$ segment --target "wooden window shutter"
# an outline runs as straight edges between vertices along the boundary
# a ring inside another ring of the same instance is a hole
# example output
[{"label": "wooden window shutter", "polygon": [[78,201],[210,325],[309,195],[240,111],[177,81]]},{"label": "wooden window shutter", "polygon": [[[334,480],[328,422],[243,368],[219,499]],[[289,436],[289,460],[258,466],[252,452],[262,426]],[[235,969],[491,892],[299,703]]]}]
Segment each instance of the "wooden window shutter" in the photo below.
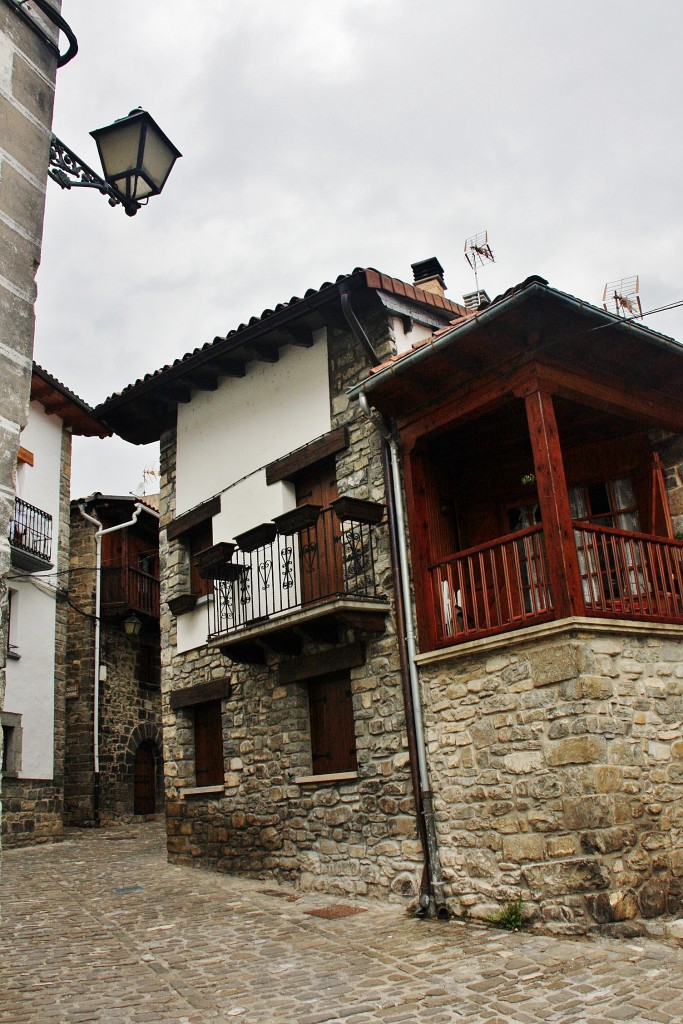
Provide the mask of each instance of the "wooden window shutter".
[{"label": "wooden window shutter", "polygon": [[334,677],[312,682],[309,687],[310,722],[313,774],[330,774],[355,771],[357,767],[355,729],[350,678],[349,673],[340,673]]},{"label": "wooden window shutter", "polygon": [[222,701],[213,701],[196,705],[194,709],[195,757],[195,782],[198,787],[224,784],[223,738],[222,733]]}]

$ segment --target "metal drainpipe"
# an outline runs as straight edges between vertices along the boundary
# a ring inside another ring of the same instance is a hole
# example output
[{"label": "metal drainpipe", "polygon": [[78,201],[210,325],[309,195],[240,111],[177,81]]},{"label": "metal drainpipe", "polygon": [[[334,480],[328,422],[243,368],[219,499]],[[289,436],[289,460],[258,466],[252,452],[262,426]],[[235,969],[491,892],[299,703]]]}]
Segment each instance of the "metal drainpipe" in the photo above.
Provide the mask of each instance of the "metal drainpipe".
[{"label": "metal drainpipe", "polygon": [[85,504],[79,504],[79,511],[82,517],[97,527],[97,531],[95,535],[96,543],[96,583],[95,606],[95,654],[94,677],[93,715],[93,765],[94,771],[93,794],[93,817],[96,825],[100,824],[99,805],[100,790],[99,737],[99,696],[101,616],[101,563],[102,541],[103,536],[131,526],[135,524],[142,510],[142,504],[136,503],[133,517],[127,522],[109,528],[103,529],[100,521],[85,511]]},{"label": "metal drainpipe", "polygon": [[449,916],[443,893],[443,883],[433,807],[433,799],[429,779],[418,675],[415,661],[416,649],[410,588],[405,518],[401,485],[400,461],[397,442],[378,411],[370,408],[365,393],[361,390],[358,396],[360,407],[365,415],[377,426],[390,454],[392,474],[391,481],[398,547],[400,585],[402,594],[406,645],[413,720],[414,725],[422,810],[427,846],[429,875],[434,911],[438,917],[444,919]]}]

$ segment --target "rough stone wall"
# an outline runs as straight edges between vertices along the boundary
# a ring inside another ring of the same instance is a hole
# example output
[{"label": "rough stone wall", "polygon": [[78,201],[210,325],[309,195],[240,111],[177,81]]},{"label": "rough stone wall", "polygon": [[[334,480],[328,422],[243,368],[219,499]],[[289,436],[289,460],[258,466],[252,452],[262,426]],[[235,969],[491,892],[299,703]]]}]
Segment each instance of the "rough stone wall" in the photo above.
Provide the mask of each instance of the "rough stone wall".
[{"label": "rough stone wall", "polygon": [[[95,574],[96,556],[95,529],[72,510],[69,585],[70,604],[68,608],[66,716],[64,807],[65,824],[93,823],[93,725],[95,613]],[[76,522],[76,515],[82,522]]]},{"label": "rough stone wall", "polygon": [[[209,646],[179,656],[175,651],[176,621],[167,609],[168,586],[181,583],[186,569],[177,544],[167,546],[164,529],[174,513],[175,440],[172,431],[162,439],[161,565],[162,591],[162,675],[167,805],[168,848],[171,860],[253,875],[290,879],[306,890],[406,897],[417,893],[422,862],[411,793],[405,724],[393,616],[388,617],[387,632],[367,641],[365,665],[350,671],[360,778],[331,784],[295,784],[295,778],[311,774],[307,685],[279,686],[275,656],[263,667],[237,665]],[[348,425],[351,445],[336,458],[339,493],[384,501],[379,435],[342,392],[368,369],[366,360],[345,330],[329,331],[332,426]],[[224,792],[182,796],[182,790],[194,785],[192,709],[170,710],[169,695],[176,688],[229,677],[232,696],[223,702]],[[392,597],[387,527],[384,523],[375,531],[378,592]],[[390,353],[392,340],[384,317],[365,324],[382,356]],[[310,643],[302,653],[311,654],[316,648]]]},{"label": "rough stone wall", "polygon": [[[140,743],[151,740],[156,747],[158,763],[157,812],[163,811],[160,704],[160,690],[140,683],[140,643],[138,638],[127,636],[120,622],[103,618],[101,625],[101,665],[106,666],[106,680],[100,681],[99,780],[99,822],[104,823],[130,820],[134,812],[134,758]],[[90,825],[95,823],[93,741],[95,568],[96,560],[95,527],[82,518],[76,507],[71,512],[72,533],[70,591],[71,600],[84,614],[70,607],[69,617],[66,763],[65,772],[65,820],[67,824]]]},{"label": "rough stone wall", "polygon": [[26,423],[30,393],[34,330],[35,276],[40,261],[45,193],[49,155],[57,51],[48,47],[8,4],[0,2],[0,32],[10,74],[0,97],[0,119],[3,151],[0,156],[0,260],[2,267],[0,286],[0,437],[0,623],[0,709],[4,704],[6,634],[6,576],[10,563],[8,532],[14,505],[15,473],[20,431]]},{"label": "rough stone wall", "polygon": [[[3,844],[6,848],[51,840],[61,837],[63,830],[63,806],[64,784],[66,657],[68,607],[65,600],[58,597],[55,602],[54,718],[54,775],[52,780],[4,778],[4,810],[2,822]],[[58,555],[54,570],[57,574],[57,586],[63,586],[69,566],[69,544],[70,540],[69,503],[71,464],[71,432],[63,428],[61,439],[59,519],[54,523]]]},{"label": "rough stone wall", "polygon": [[522,898],[525,912],[562,931],[582,931],[595,926],[678,913],[683,901],[683,631],[655,626],[623,630],[615,624],[611,629],[583,629],[474,654],[465,652],[422,666],[421,679],[425,695],[428,738],[440,843],[451,908],[457,914],[482,919],[499,909],[499,903]]}]

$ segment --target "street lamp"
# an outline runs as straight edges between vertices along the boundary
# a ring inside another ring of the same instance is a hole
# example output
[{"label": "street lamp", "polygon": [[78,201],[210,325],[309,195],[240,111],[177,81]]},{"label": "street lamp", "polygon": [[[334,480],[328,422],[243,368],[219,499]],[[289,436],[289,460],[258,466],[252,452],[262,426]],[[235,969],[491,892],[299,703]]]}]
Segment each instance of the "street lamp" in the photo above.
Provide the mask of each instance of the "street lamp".
[{"label": "street lamp", "polygon": [[97,145],[104,172],[103,179],[56,137],[52,136],[49,174],[62,188],[81,187],[95,188],[107,196],[111,206],[122,205],[129,216],[133,216],[148,198],[161,192],[176,160],[182,155],[148,113],[138,107],[123,118],[90,133]]},{"label": "street lamp", "polygon": [[127,618],[123,620],[123,624],[124,630],[127,636],[136,637],[140,635],[142,627],[142,623],[135,613],[131,613]]}]

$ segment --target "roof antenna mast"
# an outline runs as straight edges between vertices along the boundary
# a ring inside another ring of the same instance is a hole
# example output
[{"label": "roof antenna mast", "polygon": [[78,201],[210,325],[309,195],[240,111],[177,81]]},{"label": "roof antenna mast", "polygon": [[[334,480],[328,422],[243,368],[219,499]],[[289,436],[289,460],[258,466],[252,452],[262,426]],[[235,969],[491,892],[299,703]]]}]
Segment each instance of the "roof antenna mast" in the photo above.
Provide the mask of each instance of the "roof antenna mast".
[{"label": "roof antenna mast", "polygon": [[470,237],[465,240],[464,252],[466,260],[474,272],[476,293],[479,294],[478,271],[478,266],[483,266],[487,262],[495,262],[494,256],[488,241],[488,232],[485,230],[475,235]]},{"label": "roof antenna mast", "polygon": [[642,309],[639,294],[639,279],[637,275],[606,283],[603,292],[603,309],[608,312],[615,312],[617,316],[624,318],[633,317],[642,317]]}]

